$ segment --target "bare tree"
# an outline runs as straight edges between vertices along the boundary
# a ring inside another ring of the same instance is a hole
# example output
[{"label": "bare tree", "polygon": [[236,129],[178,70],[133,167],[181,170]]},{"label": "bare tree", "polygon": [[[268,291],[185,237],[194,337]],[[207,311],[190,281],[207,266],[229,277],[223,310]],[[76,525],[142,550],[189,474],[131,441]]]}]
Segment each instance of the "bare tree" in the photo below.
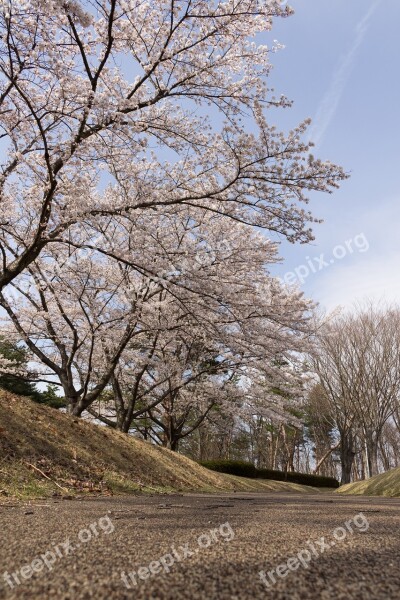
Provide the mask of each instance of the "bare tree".
[{"label": "bare tree", "polygon": [[374,307],[369,304],[358,308],[352,313],[342,315],[326,323],[321,329],[314,357],[314,366],[325,394],[329,401],[341,439],[342,482],[349,481],[355,451],[355,436],[360,435],[366,453],[367,477],[378,474],[378,452],[384,426],[395,413],[400,391],[400,310],[396,307]]}]

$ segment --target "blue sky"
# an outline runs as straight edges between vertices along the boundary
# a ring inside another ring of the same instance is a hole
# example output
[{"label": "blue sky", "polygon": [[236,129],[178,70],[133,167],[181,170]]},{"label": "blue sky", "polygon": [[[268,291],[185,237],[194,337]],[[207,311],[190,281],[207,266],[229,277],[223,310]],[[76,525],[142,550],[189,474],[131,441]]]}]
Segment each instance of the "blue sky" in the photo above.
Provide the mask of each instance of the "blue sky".
[{"label": "blue sky", "polygon": [[272,57],[274,68],[270,81],[277,93],[283,93],[294,101],[294,107],[285,111],[270,113],[271,117],[280,128],[289,128],[308,116],[313,119],[312,139],[317,142],[316,156],[338,162],[352,175],[333,196],[317,195],[312,198],[311,206],[315,215],[324,219],[324,224],[315,226],[316,241],[311,245],[303,246],[282,243],[281,252],[285,262],[277,269],[281,277],[298,269],[304,292],[329,310],[338,305],[348,307],[367,298],[400,301],[400,154],[400,37],[398,31],[400,20],[400,0],[290,0],[296,15],[275,23],[273,38],[284,44],[285,48]]}]

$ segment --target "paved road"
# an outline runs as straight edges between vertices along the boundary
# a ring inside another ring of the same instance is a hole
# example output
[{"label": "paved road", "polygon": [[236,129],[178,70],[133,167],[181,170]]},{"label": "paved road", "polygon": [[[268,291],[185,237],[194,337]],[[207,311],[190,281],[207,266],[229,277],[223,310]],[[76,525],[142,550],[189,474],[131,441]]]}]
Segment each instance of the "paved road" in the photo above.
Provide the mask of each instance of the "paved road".
[{"label": "paved road", "polygon": [[282,599],[389,600],[400,599],[400,499],[353,498],[330,495],[227,494],[217,496],[206,495],[103,498],[39,502],[34,505],[0,506],[0,597],[10,599],[129,599],[188,599],[225,600]]}]

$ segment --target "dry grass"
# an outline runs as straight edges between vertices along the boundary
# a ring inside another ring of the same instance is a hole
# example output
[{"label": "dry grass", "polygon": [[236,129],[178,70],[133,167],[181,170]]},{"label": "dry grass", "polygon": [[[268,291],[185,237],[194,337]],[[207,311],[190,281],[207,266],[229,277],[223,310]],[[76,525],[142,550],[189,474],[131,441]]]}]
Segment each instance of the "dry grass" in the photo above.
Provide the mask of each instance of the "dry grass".
[{"label": "dry grass", "polygon": [[353,483],[342,486],[335,492],[349,495],[383,496],[390,497],[400,497],[400,468],[396,468],[385,473],[378,475],[367,480]]},{"label": "dry grass", "polygon": [[184,456],[139,440],[120,432],[75,418],[45,406],[39,405],[25,398],[20,398],[0,390],[0,497],[27,499],[59,495],[105,494],[151,492],[164,493],[176,491],[200,491],[205,492],[228,491],[279,491],[316,492],[314,488],[279,482],[246,479],[224,475],[207,470]]}]

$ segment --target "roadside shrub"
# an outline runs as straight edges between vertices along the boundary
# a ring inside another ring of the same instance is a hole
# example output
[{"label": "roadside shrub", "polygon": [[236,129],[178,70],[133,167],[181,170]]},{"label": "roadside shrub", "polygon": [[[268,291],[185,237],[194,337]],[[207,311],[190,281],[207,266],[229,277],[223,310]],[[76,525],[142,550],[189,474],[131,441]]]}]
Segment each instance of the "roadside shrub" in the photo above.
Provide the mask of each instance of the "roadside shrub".
[{"label": "roadside shrub", "polygon": [[257,471],[255,467],[252,463],[242,461],[220,460],[213,460],[211,461],[199,461],[201,465],[211,470],[219,472],[243,477],[252,478],[257,478]]},{"label": "roadside shrub", "polygon": [[224,473],[249,478],[256,478],[273,480],[278,481],[285,481],[314,487],[337,488],[340,486],[339,482],[334,478],[316,475],[293,472],[286,473],[282,471],[267,469],[258,469],[250,462],[227,460],[212,460],[210,461],[200,461],[199,464],[211,470]]},{"label": "roadside shrub", "polygon": [[266,469],[262,468],[264,469],[256,469],[257,477],[258,478],[265,479],[269,479],[279,481],[289,481],[289,479],[286,479],[285,473],[281,471],[276,470]]},{"label": "roadside shrub", "polygon": [[286,477],[284,472],[265,469],[257,469],[257,477],[259,478],[290,482],[315,487],[338,488],[340,483],[334,478],[316,475],[292,472],[288,472]]}]

